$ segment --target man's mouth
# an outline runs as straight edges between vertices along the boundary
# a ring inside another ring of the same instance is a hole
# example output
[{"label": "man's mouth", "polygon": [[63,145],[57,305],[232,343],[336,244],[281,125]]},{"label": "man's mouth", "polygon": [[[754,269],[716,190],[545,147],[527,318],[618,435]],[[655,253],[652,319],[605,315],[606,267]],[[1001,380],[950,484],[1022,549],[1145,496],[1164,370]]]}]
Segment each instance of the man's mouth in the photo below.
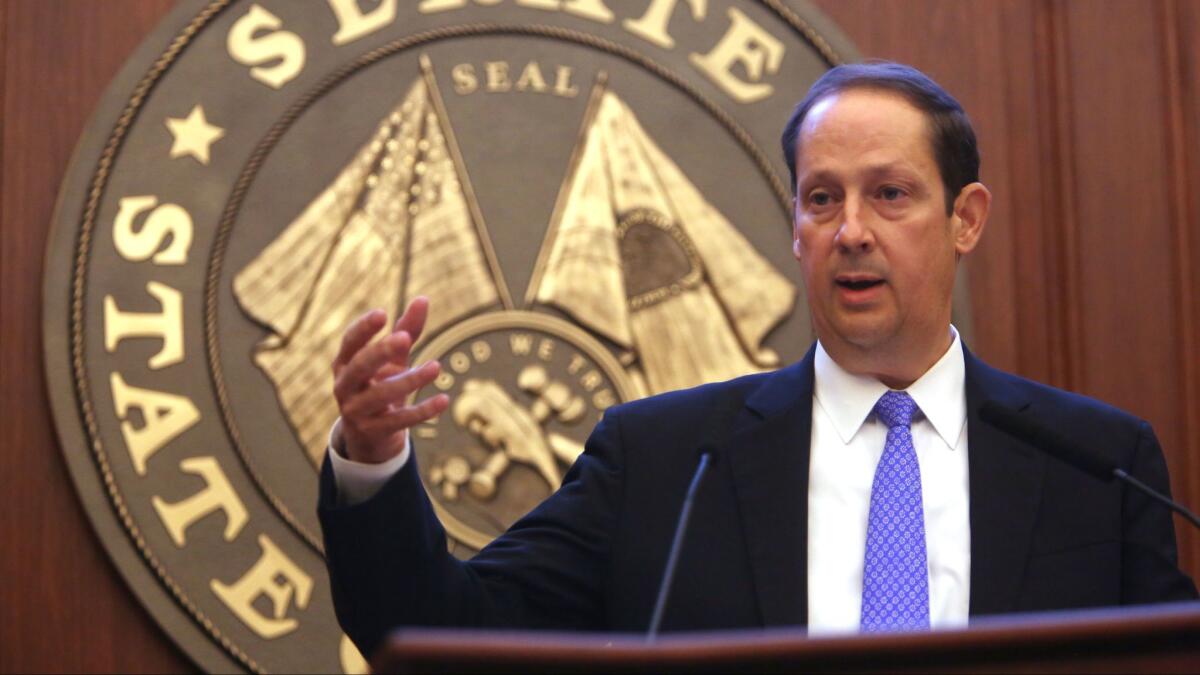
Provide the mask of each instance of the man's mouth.
[{"label": "man's mouth", "polygon": [[835,279],[835,283],[841,287],[851,290],[857,291],[869,289],[884,283],[882,279],[873,277],[839,277]]}]

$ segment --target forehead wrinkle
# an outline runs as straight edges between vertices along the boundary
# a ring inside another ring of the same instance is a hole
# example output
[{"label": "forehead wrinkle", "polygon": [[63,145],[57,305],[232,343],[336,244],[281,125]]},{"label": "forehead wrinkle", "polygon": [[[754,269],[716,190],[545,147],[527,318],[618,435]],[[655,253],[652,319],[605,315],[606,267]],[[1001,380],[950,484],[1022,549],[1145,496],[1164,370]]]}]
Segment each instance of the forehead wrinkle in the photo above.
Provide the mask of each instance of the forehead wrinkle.
[{"label": "forehead wrinkle", "polygon": [[906,158],[902,158],[893,161],[880,163],[866,167],[860,172],[864,175],[873,178],[885,177],[897,174],[916,175],[920,174],[918,167],[912,162]]}]

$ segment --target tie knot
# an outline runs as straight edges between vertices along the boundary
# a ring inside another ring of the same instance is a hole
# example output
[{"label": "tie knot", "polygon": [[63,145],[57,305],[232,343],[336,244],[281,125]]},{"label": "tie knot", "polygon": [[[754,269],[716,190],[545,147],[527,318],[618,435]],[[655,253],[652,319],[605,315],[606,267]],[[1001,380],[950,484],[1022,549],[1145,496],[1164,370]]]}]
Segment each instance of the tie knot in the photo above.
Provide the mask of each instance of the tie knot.
[{"label": "tie knot", "polygon": [[874,408],[874,412],[889,428],[902,427],[910,427],[914,413],[918,410],[917,403],[904,391],[888,391],[879,399]]}]

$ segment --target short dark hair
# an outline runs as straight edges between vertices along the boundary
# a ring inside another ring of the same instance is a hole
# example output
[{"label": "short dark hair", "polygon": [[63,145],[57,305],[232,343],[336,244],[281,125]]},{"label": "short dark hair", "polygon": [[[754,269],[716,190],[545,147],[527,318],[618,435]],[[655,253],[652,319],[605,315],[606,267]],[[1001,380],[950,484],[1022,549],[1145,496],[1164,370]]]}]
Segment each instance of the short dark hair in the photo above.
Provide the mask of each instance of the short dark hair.
[{"label": "short dark hair", "polygon": [[928,120],[933,154],[946,192],[945,199],[948,214],[953,208],[954,201],[963,187],[978,180],[980,161],[975,133],[963,108],[949,93],[922,72],[909,66],[893,62],[875,61],[837,66],[826,72],[813,84],[804,98],[795,108],[784,129],[781,140],[786,162],[790,172],[792,191],[796,191],[796,149],[800,127],[813,106],[826,97],[854,89],[869,89],[897,93],[923,112]]}]

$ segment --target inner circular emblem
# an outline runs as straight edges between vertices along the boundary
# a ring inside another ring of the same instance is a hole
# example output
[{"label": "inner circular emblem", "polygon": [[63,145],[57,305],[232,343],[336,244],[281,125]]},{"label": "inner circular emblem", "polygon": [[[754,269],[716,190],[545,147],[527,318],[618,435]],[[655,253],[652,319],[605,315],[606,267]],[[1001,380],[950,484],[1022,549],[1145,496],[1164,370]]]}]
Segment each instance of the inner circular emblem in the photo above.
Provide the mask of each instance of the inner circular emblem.
[{"label": "inner circular emblem", "polygon": [[416,356],[417,363],[435,359],[445,364],[439,378],[415,395],[421,398],[440,392],[449,393],[452,403],[448,412],[414,429],[414,450],[436,511],[448,533],[462,548],[454,553],[466,556],[483,547],[557,488],[565,472],[582,451],[585,438],[609,406],[638,397],[639,390],[618,361],[597,340],[569,322],[544,314],[514,311],[487,314],[462,322],[426,345]]},{"label": "inner circular emblem", "polygon": [[414,357],[441,361],[443,375],[418,395],[447,392],[451,408],[411,434],[420,475],[459,557],[472,555],[559,486],[607,407],[632,399],[773,368],[799,358],[813,339],[792,250],[787,168],[776,150],[782,125],[807,86],[831,65],[854,58],[849,43],[806,3],[781,0],[413,0],[183,0],[114,80],[81,141],[62,188],[47,254],[43,316],[48,387],[63,452],[85,508],[122,576],[163,628],[202,668],[214,671],[361,672],[366,665],[335,620],[315,508],[330,430],[338,415],[330,367],[348,323],[375,307],[395,318],[417,295],[430,298],[430,314]]}]

